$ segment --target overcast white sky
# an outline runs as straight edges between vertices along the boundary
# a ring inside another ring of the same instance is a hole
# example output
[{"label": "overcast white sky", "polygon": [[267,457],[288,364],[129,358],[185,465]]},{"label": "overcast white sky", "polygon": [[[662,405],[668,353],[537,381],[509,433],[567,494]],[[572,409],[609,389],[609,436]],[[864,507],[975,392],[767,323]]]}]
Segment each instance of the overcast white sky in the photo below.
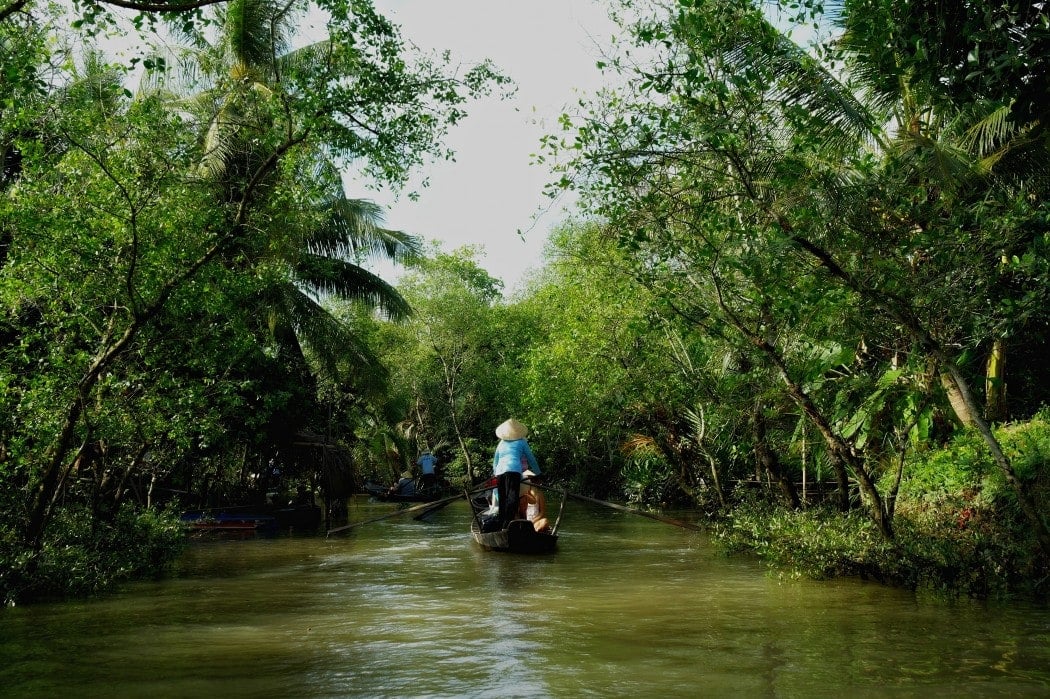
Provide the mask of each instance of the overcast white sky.
[{"label": "overcast white sky", "polygon": [[529,268],[538,267],[548,231],[565,218],[560,202],[554,204],[541,193],[553,175],[544,167],[530,165],[530,155],[537,152],[541,135],[555,131],[555,121],[567,105],[575,102],[579,91],[590,92],[601,86],[601,74],[595,65],[601,46],[607,46],[614,29],[600,0],[374,0],[378,10],[402,27],[403,36],[423,49],[448,49],[466,66],[488,58],[518,83],[515,97],[502,102],[493,99],[468,106],[470,116],[454,129],[446,143],[456,151],[456,161],[431,164],[423,173],[431,182],[416,202],[384,192],[350,191],[350,196],[372,199],[387,209],[386,226],[441,242],[446,252],[465,244],[483,244],[487,255],[481,262],[490,274],[505,281],[507,293],[513,291]]},{"label": "overcast white sky", "polygon": [[[353,172],[347,172],[349,197],[371,199],[386,209],[385,226],[439,242],[446,252],[467,244],[483,245],[487,255],[480,262],[489,273],[504,281],[507,294],[513,291],[529,269],[538,267],[548,232],[566,217],[567,201],[553,202],[543,195],[544,186],[554,178],[547,168],[530,164],[542,135],[557,131],[556,118],[582,95],[602,87],[602,76],[596,65],[603,47],[608,47],[615,28],[607,15],[605,0],[373,0],[376,10],[401,26],[403,38],[426,52],[450,50],[453,61],[467,67],[488,59],[518,84],[515,96],[507,100],[492,98],[467,105],[469,116],[453,129],[445,143],[456,152],[455,162],[436,162],[425,167],[406,191],[419,191],[417,202],[386,191],[375,191],[353,181]],[[129,33],[110,39],[111,49],[119,56],[135,52],[137,44]],[[388,281],[396,281],[397,271],[385,265],[375,270]],[[305,40],[318,40],[319,26],[304,27]],[[431,185],[425,189],[417,188],[425,178]]]}]

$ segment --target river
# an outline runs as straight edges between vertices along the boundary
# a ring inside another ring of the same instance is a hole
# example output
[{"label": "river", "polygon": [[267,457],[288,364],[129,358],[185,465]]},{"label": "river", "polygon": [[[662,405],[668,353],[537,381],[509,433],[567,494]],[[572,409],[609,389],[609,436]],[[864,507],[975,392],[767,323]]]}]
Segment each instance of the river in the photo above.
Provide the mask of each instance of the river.
[{"label": "river", "polygon": [[[1050,609],[1043,605],[938,601],[855,579],[826,582],[778,579],[753,559],[719,557],[705,535],[601,507],[570,502],[566,507],[557,554],[531,557],[481,551],[468,537],[466,504],[459,501],[419,523],[406,516],[368,524],[340,536],[300,536],[192,543],[173,579],[132,584],[103,599],[22,606],[0,611],[0,695],[7,697],[663,697],[921,697],[1050,696]],[[356,501],[350,512],[355,521],[388,511],[394,505]]]}]

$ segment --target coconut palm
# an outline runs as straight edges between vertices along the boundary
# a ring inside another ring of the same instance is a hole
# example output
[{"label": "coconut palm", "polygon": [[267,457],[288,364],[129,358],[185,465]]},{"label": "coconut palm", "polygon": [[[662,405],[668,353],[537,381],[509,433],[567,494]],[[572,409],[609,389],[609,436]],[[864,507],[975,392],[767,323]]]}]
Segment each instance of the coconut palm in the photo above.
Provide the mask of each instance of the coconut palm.
[{"label": "coconut palm", "polygon": [[[334,377],[339,358],[353,359],[352,366],[379,372],[378,362],[347,328],[324,309],[323,299],[332,296],[369,305],[396,319],[408,315],[408,306],[394,288],[362,266],[365,261],[383,259],[400,264],[420,254],[417,238],[381,227],[381,210],[372,203],[347,197],[338,171],[326,153],[316,149],[303,153],[287,171],[271,173],[272,182],[264,191],[271,192],[282,176],[304,192],[302,218],[314,224],[266,232],[271,239],[249,250],[256,263],[277,261],[285,269],[260,296],[271,338],[291,357],[303,362],[309,356],[315,369]],[[189,65],[190,76],[211,79],[211,87],[192,96],[192,111],[202,116],[200,175],[214,182],[224,203],[238,205],[260,163],[273,156],[273,144],[283,139],[283,102],[295,89],[289,80],[304,67],[322,60],[330,45],[325,41],[290,51],[293,32],[306,4],[265,0],[236,0],[214,10],[220,31],[215,43],[196,46]],[[286,238],[276,246],[271,240],[282,235]]]},{"label": "coconut palm", "polygon": [[323,161],[316,173],[319,181],[328,181],[328,186],[321,189],[323,196],[313,205],[320,216],[319,224],[309,228],[290,250],[282,254],[281,262],[286,273],[263,293],[268,325],[275,338],[283,338],[284,349],[297,357],[308,355],[315,370],[330,378],[339,377],[339,367],[383,374],[378,358],[341,322],[323,304],[328,297],[361,304],[379,311],[392,320],[404,319],[410,312],[408,304],[393,286],[357,263],[367,260],[383,259],[396,263],[408,262],[420,255],[420,242],[416,237],[382,227],[381,209],[372,202],[346,197],[336,171]]}]

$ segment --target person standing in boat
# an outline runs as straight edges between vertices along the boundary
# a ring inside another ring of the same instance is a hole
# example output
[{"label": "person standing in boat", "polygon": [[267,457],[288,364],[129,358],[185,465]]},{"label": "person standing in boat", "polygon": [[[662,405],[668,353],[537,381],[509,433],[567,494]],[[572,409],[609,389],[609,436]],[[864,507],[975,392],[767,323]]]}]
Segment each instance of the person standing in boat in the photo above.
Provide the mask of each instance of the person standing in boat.
[{"label": "person standing in boat", "polygon": [[519,492],[519,505],[518,518],[531,521],[536,532],[549,532],[550,526],[546,514],[546,499],[544,493],[532,483],[538,483],[542,477],[530,470],[525,470],[522,475],[522,481]]},{"label": "person standing in boat", "polygon": [[512,418],[499,425],[494,432],[500,440],[496,448],[493,460],[493,473],[497,479],[497,490],[500,522],[504,526],[518,516],[519,490],[523,471],[530,470],[536,474],[541,473],[537,461],[527,441],[528,429],[521,423]]},{"label": "person standing in boat", "polygon": [[424,450],[416,461],[421,470],[421,486],[423,490],[429,490],[433,488],[436,482],[435,468],[437,460],[430,450]]}]

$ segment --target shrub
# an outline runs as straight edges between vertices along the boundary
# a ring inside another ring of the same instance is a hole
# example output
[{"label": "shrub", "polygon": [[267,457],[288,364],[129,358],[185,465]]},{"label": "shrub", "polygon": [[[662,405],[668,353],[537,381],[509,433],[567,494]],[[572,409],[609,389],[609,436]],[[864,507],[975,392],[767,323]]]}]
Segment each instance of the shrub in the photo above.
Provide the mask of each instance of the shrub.
[{"label": "shrub", "polygon": [[818,507],[800,511],[791,511],[775,505],[752,502],[739,505],[715,529],[715,539],[720,549],[726,553],[750,551],[789,575],[823,579],[845,576],[884,578],[879,560],[889,545],[880,535],[876,526],[868,517],[859,513],[843,514],[829,507]]},{"label": "shrub", "polygon": [[[909,460],[901,487],[901,497],[913,499],[935,500],[946,495],[958,495],[975,488],[987,492],[986,498],[1003,497],[1014,500],[1013,490],[1009,488],[1001,471],[996,467],[980,435],[974,429],[957,434],[944,448],[921,453]],[[1034,481],[1047,473],[1050,465],[1050,409],[1045,409],[1028,421],[1003,425],[995,430],[996,436],[1021,481]]]},{"label": "shrub", "polygon": [[[715,527],[716,542],[724,552],[750,551],[786,574],[822,579],[837,576],[857,576],[942,595],[967,595],[981,598],[1020,595],[1038,597],[1045,595],[1049,571],[1029,524],[1018,508],[1015,492],[993,463],[980,436],[967,431],[942,448],[922,454],[909,462],[896,505],[893,542],[885,540],[867,515],[856,511],[845,515],[832,509],[814,508],[796,513],[758,500],[744,500]],[[997,436],[1024,485],[1044,513],[1050,500],[1050,414],[1045,410],[1028,422],[999,427]]]},{"label": "shrub", "polygon": [[111,588],[118,582],[166,574],[182,550],[185,539],[176,511],[139,508],[125,503],[110,523],[94,520],[87,508],[67,508],[59,511],[49,529],[48,538],[40,552],[34,553],[22,544],[13,530],[0,531],[0,594],[6,603],[97,594]]}]

